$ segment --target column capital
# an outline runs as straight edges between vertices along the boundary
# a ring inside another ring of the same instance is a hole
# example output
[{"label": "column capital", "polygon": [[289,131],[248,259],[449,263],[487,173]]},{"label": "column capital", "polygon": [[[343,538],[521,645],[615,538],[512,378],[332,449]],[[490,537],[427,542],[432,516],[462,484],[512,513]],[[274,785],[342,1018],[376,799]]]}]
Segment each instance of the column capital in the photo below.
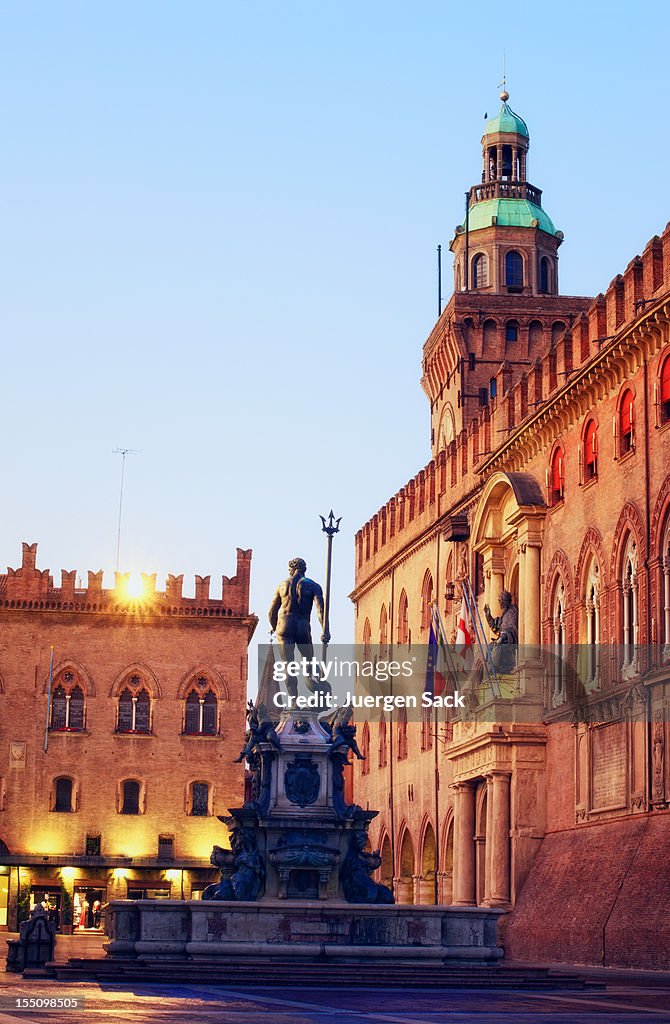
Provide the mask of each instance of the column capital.
[{"label": "column capital", "polygon": [[487,772],[486,777],[488,779],[502,781],[510,781],[512,776],[512,770],[494,768]]}]

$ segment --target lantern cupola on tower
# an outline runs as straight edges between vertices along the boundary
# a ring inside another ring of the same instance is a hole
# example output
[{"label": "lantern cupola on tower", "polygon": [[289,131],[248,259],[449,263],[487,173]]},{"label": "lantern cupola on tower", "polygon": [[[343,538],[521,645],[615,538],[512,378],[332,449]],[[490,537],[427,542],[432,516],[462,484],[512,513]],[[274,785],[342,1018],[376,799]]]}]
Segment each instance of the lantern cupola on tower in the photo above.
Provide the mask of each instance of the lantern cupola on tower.
[{"label": "lantern cupola on tower", "polygon": [[502,106],[497,116],[487,120],[482,142],[483,165],[481,183],[469,189],[467,215],[464,223],[458,226],[450,246],[454,254],[455,290],[484,292],[491,294],[557,295],[558,291],[558,249],[563,239],[563,233],[556,230],[550,218],[542,207],[542,191],[527,180],[527,168],[530,137],[526,121],[509,106],[509,93],[505,89],[500,96]]}]

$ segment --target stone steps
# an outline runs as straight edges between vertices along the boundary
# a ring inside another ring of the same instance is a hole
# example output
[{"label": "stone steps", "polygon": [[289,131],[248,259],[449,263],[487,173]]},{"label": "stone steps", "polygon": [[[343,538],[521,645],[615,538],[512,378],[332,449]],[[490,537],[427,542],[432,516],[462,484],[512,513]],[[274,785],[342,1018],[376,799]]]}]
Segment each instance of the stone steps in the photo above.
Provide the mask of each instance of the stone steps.
[{"label": "stone steps", "polygon": [[585,979],[576,973],[546,968],[521,968],[473,964],[453,966],[437,961],[400,960],[391,964],[382,957],[361,962],[334,962],[318,958],[295,961],[279,961],[266,958],[222,963],[220,959],[209,961],[174,961],[143,959],[95,959],[73,958],[66,962],[48,965],[52,975],[63,981],[92,980],[106,981],[191,983],[253,988],[260,986],[309,988],[335,986],[355,986],[418,988],[492,988],[538,990],[605,988],[603,984]]}]

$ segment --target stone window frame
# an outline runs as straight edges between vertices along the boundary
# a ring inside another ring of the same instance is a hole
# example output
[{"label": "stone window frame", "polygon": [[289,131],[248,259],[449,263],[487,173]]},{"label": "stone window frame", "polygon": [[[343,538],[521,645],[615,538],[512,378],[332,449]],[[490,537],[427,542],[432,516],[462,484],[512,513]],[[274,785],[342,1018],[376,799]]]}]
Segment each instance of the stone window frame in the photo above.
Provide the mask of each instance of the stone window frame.
[{"label": "stone window frame", "polygon": [[[53,813],[76,813],[79,809],[79,786],[75,777],[69,774],[63,773],[53,777],[51,784],[49,798],[49,810]],[[66,780],[71,784],[70,797],[70,806],[69,810],[57,807],[58,783],[62,780]]]},{"label": "stone window frame", "polygon": [[[116,809],[118,814],[122,814],[135,817],[146,813],[146,782],[135,776],[129,775],[118,781],[117,788]],[[128,782],[133,782],[137,783],[139,787],[138,796],[138,808],[137,812],[123,810],[125,802],[124,784]]]},{"label": "stone window frame", "polygon": [[[214,787],[211,782],[201,777],[190,780],[187,784],[185,794],[185,814],[190,817],[206,818],[214,816]],[[194,804],[194,787],[197,785],[203,785],[207,786],[207,809],[205,814],[195,814],[193,810]]]}]

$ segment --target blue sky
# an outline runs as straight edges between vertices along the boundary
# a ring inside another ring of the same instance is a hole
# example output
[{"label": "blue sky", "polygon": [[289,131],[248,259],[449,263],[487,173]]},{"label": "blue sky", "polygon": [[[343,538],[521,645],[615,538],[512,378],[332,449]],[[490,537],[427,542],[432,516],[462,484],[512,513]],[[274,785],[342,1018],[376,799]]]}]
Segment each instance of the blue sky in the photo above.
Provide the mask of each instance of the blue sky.
[{"label": "blue sky", "polygon": [[18,565],[21,540],[39,541],[39,565],[55,570],[114,569],[121,445],[141,450],[128,461],[121,567],[159,573],[184,572],[190,594],[193,573],[232,574],[237,546],[254,548],[252,606],[263,618],[256,639],[266,640],[266,606],[290,556],[303,554],[315,578],[323,578],[324,549],[318,516],[333,507],[344,518],[335,551],[332,638],[345,643],[352,634],[353,534],[429,457],[429,409],[419,385],[421,347],[436,318],[435,246],[446,247],[461,216],[464,190],[479,179],[483,115],[496,113],[504,52],[512,106],[529,122],[529,179],[544,190],[544,207],[567,238],[561,250],[560,285],[563,293],[596,294],[667,224],[666,5],[647,3],[622,11],[607,3],[546,5],[344,2],[0,3],[0,96],[3,141],[0,174],[3,441],[0,452],[0,564]]}]

